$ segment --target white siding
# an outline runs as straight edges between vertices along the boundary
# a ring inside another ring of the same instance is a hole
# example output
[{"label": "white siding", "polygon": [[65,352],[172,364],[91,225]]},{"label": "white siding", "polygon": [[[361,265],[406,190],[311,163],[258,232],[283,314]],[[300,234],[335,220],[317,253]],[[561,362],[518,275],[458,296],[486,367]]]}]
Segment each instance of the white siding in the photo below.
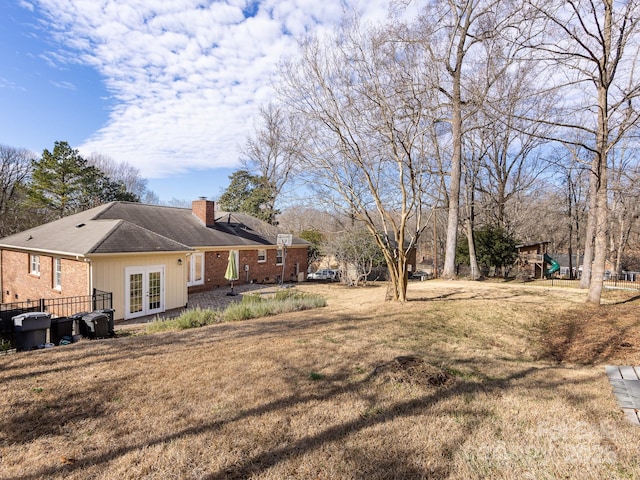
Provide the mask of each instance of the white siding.
[{"label": "white siding", "polygon": [[[103,257],[95,257],[91,259],[93,276],[92,281],[93,288],[113,293],[113,307],[116,311],[115,319],[123,319],[125,310],[125,271],[127,267],[164,265],[164,306],[166,310],[184,307],[188,301],[186,278],[187,263],[184,254],[148,254],[146,255],[126,255]],[[178,263],[179,258],[182,264]]]}]

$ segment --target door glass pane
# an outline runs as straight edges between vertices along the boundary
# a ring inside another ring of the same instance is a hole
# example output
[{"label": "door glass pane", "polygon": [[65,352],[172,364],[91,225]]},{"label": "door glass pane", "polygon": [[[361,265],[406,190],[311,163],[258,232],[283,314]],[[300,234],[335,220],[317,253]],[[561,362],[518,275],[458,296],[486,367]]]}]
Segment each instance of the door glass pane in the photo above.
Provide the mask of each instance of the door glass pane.
[{"label": "door glass pane", "polygon": [[149,301],[148,306],[149,310],[155,310],[160,308],[161,304],[161,272],[149,272]]},{"label": "door glass pane", "polygon": [[203,278],[202,274],[203,270],[203,254],[195,254],[194,257],[195,262],[194,275],[194,283],[201,283]]},{"label": "door glass pane", "polygon": [[130,285],[129,286],[130,295],[129,300],[129,313],[134,313],[141,312],[143,308],[143,276],[141,272],[136,274],[131,274],[129,278]]}]

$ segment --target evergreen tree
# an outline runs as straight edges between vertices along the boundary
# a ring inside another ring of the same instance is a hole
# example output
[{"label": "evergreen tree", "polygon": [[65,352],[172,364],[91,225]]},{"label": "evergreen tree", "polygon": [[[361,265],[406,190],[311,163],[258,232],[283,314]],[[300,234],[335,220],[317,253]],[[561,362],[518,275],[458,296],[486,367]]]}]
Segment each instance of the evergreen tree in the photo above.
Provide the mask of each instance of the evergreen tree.
[{"label": "evergreen tree", "polygon": [[111,181],[99,168],[88,164],[86,160],[80,156],[79,152],[71,148],[67,142],[56,141],[52,152],[45,149],[40,160],[33,160],[33,170],[28,191],[28,196],[33,206],[48,212],[50,218],[56,219],[115,200],[140,201],[137,196],[127,191],[124,183]]},{"label": "evergreen tree", "polygon": [[279,212],[271,207],[273,195],[273,191],[265,177],[253,175],[246,170],[238,170],[230,176],[231,183],[220,197],[218,202],[223,209],[233,212],[241,212],[246,213],[263,220],[273,225],[277,224],[275,217]]},{"label": "evergreen tree", "polygon": [[35,206],[44,208],[50,212],[54,218],[61,218],[72,213],[79,211],[84,178],[83,174],[86,167],[86,161],[80,156],[78,151],[71,148],[67,142],[56,141],[52,152],[45,149],[40,160],[34,160],[32,176],[29,191],[29,198]]},{"label": "evergreen tree", "polygon": [[[482,269],[487,270],[493,267],[497,270],[501,270],[506,277],[510,269],[517,257],[517,252],[516,248],[517,240],[508,234],[502,227],[487,225],[478,230],[474,231],[474,241],[478,263]],[[468,247],[466,239],[459,239],[456,257],[456,264],[469,264],[469,258]]]}]

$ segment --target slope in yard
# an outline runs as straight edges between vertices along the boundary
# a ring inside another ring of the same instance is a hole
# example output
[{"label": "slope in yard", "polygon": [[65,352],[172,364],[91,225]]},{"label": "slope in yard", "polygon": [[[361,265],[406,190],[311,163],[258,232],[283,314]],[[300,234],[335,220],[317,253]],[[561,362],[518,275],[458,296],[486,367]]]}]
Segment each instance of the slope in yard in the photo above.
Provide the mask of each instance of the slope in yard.
[{"label": "slope in yard", "polygon": [[248,321],[221,324],[189,330],[82,342],[68,346],[0,357],[0,479],[76,478],[159,479],[169,478],[259,479],[580,478],[635,478],[640,470],[636,446],[639,430],[626,422],[612,395],[604,369],[604,364],[640,364],[640,321],[635,314],[640,301],[627,293],[606,293],[604,306],[595,310],[584,306],[584,291],[552,290],[525,285],[431,281],[410,283],[409,302],[401,304],[384,303],[385,285],[350,289],[335,284],[305,285],[297,288],[322,294],[329,300],[325,308]]}]

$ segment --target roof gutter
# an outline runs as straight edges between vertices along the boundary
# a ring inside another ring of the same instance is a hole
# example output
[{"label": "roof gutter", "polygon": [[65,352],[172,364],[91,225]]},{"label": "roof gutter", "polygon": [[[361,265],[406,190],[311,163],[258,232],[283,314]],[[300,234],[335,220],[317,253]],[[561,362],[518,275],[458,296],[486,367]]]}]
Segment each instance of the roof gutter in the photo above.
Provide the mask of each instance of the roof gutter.
[{"label": "roof gutter", "polygon": [[163,255],[180,255],[185,254],[194,253],[194,250],[187,250],[157,251],[131,252],[98,253],[91,253],[81,256],[89,259],[94,258],[112,257],[133,256]]},{"label": "roof gutter", "polygon": [[12,245],[0,244],[0,249],[5,250],[25,252],[33,252],[43,254],[47,254],[53,256],[59,256],[74,257],[77,259],[81,258],[85,256],[85,254],[79,254],[75,252],[70,252],[51,250],[39,248],[33,248],[21,247]]}]

